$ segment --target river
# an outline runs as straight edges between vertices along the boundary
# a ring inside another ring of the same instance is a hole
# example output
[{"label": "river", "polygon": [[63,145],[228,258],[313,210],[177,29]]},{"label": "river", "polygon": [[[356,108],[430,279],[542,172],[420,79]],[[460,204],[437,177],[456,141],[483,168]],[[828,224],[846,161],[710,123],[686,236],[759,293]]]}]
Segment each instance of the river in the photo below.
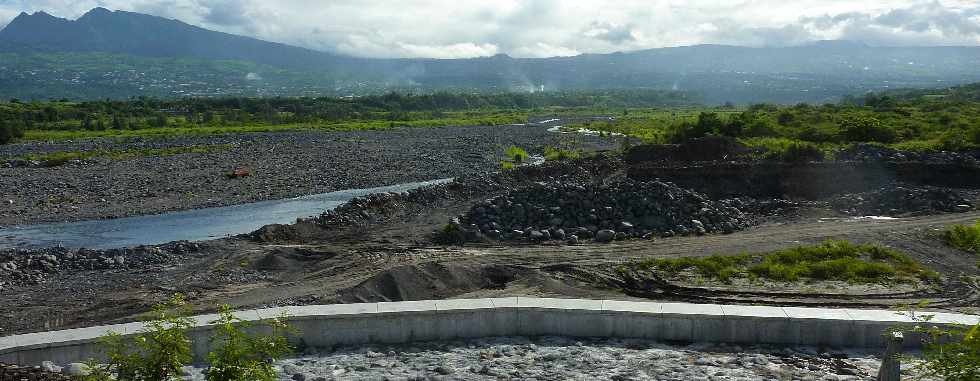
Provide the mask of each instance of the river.
[{"label": "river", "polygon": [[102,249],[160,244],[179,240],[200,241],[247,233],[269,224],[287,224],[295,222],[297,218],[306,218],[334,208],[353,198],[374,193],[393,192],[402,192],[425,186],[450,182],[451,178],[374,188],[345,190],[281,200],[276,200],[222,207],[206,208],[153,215],[129,217],[114,219],[18,226],[0,229],[0,248],[31,248],[60,246],[74,248]]}]

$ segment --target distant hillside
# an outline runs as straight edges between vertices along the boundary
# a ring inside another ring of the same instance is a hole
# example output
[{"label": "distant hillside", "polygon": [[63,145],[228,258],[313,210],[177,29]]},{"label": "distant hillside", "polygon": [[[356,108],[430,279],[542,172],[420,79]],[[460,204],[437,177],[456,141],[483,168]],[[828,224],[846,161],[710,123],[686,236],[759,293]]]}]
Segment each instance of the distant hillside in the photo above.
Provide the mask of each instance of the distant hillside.
[{"label": "distant hillside", "polygon": [[[489,92],[628,88],[697,91],[707,103],[762,101],[784,103],[833,101],[842,95],[899,88],[943,87],[980,81],[980,47],[871,47],[857,42],[829,41],[788,48],[758,48],[706,45],[544,59],[517,59],[502,55],[484,58],[451,60],[421,59],[374,59],[352,58],[203,29],[182,22],[148,15],[95,8],[76,20],[61,19],[44,13],[21,14],[0,32],[0,53],[8,53],[0,63],[0,96],[32,98],[77,94],[81,97],[124,97],[148,93],[159,96],[208,95],[336,95],[369,94],[393,90],[420,92],[447,90]],[[86,89],[111,88],[111,92],[100,96],[97,91],[77,91],[84,85]],[[107,52],[121,63],[105,59]]]},{"label": "distant hillside", "polygon": [[43,12],[31,14],[22,13],[8,24],[0,33],[0,49],[10,52],[108,52],[151,57],[185,57],[218,60],[241,60],[270,65],[307,68],[353,61],[353,59],[307,49],[204,29],[178,21],[144,14],[95,8],[76,20],[68,20],[55,17]]}]

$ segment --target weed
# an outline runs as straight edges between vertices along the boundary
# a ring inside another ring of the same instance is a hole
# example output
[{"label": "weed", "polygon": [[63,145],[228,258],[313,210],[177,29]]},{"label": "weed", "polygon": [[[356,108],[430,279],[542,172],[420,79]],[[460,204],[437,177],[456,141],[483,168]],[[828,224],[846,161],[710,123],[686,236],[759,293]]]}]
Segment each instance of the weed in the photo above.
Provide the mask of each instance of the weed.
[{"label": "weed", "polygon": [[943,232],[943,238],[946,243],[951,246],[980,255],[980,220],[973,225],[953,225]]}]

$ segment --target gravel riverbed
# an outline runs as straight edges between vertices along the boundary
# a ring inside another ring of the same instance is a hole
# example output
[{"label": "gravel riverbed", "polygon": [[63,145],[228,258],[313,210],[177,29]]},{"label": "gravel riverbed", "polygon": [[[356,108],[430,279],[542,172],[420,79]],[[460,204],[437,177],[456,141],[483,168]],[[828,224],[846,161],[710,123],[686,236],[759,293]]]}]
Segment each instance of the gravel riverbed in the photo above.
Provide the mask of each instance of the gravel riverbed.
[{"label": "gravel riverbed", "polygon": [[[191,136],[168,138],[138,138],[126,140],[97,139],[74,142],[30,142],[0,146],[0,159],[63,151],[164,149],[176,147],[219,147],[207,152],[119,159],[96,158],[49,168],[0,166],[0,226],[112,218],[237,204],[359,188],[365,188],[460,176],[498,169],[503,150],[512,144],[522,147],[533,153],[540,153],[545,146],[556,146],[560,142],[570,143],[586,150],[617,147],[618,139],[551,133],[545,125],[510,125],[428,128],[401,128],[373,131],[334,132],[318,131]],[[250,176],[230,179],[225,175],[236,168],[244,168]]]},{"label": "gravel riverbed", "polygon": [[[421,343],[395,346],[344,347],[323,351],[307,350],[303,356],[281,361],[276,364],[280,380],[592,380],[873,380],[881,361],[873,353],[860,351],[826,352],[815,348],[745,347],[716,344],[673,345],[643,340],[506,337],[450,342]],[[184,380],[204,380],[201,368],[185,368]]]}]

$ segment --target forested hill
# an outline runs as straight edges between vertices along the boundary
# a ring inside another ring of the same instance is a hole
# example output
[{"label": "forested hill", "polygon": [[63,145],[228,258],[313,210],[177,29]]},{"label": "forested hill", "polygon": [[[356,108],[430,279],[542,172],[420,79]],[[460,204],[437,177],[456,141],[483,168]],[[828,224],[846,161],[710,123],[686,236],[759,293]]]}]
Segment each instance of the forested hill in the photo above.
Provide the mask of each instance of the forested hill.
[{"label": "forested hill", "polygon": [[710,45],[655,49],[632,52],[537,59],[521,59],[504,56],[451,60],[421,59],[369,59],[344,56],[208,30],[174,20],[149,15],[96,8],[76,20],[61,19],[42,12],[20,15],[0,32],[0,96],[33,99],[60,98],[84,99],[119,98],[142,95],[166,97],[181,96],[365,95],[396,91],[410,92],[459,91],[472,92],[547,91],[585,89],[668,89],[700,93],[706,103],[735,103],[769,102],[786,103],[835,101],[840,95],[909,87],[942,87],[980,81],[980,47],[871,47],[858,42],[826,41],[798,47],[762,48]]}]

